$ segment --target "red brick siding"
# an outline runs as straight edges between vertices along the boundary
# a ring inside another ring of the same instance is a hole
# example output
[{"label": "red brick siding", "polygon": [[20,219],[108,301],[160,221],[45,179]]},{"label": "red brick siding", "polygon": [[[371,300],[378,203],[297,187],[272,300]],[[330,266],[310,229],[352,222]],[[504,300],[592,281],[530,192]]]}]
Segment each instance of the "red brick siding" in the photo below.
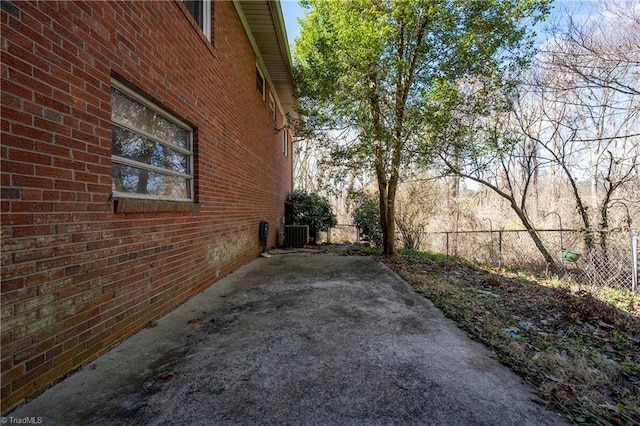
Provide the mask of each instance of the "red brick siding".
[{"label": "red brick siding", "polygon": [[[282,125],[281,116],[275,124],[255,85],[255,57],[232,2],[215,2],[212,20],[212,45],[199,33],[179,2],[13,1],[2,5],[2,116],[1,120],[2,248],[1,319],[2,413],[7,412],[141,328],[171,310],[259,253],[258,227],[260,219],[270,221],[269,246],[276,244],[277,219],[284,215],[284,201],[291,187],[291,161],[283,156],[281,135],[273,130]],[[111,193],[110,87],[112,74],[119,76],[198,129],[195,162],[197,211],[114,213]]]}]

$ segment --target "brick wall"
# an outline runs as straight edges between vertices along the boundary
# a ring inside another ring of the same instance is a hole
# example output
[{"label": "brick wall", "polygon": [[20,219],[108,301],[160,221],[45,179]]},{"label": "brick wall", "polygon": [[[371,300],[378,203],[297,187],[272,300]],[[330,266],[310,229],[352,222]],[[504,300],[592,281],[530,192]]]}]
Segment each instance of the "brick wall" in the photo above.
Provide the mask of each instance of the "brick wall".
[{"label": "brick wall", "polygon": [[[269,246],[276,244],[277,219],[284,215],[284,200],[291,188],[291,162],[282,154],[282,138],[273,128],[282,125],[281,116],[275,124],[255,87],[255,56],[232,2],[213,2],[212,44],[206,40],[180,2],[2,1],[2,105],[1,132],[2,236],[1,332],[2,410],[4,414],[81,366],[260,253],[258,229],[260,219],[270,222]],[[140,208],[139,212],[117,213],[111,195],[111,156],[110,87],[112,75],[126,81],[196,128],[195,163],[197,209]]]}]

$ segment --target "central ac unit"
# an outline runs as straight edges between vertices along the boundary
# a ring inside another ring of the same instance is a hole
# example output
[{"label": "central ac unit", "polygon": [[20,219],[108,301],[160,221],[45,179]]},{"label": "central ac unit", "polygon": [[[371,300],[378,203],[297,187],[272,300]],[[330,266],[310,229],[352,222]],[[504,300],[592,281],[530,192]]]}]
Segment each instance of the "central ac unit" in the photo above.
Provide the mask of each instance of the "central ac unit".
[{"label": "central ac unit", "polygon": [[309,225],[285,225],[285,245],[293,247],[303,247],[308,244],[309,238]]}]

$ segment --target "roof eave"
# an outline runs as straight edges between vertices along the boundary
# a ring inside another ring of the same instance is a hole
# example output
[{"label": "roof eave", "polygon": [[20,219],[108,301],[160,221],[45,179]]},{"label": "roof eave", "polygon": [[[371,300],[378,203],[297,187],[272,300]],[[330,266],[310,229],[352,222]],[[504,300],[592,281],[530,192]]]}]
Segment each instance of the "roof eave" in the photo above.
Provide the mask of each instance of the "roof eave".
[{"label": "roof eave", "polygon": [[291,56],[280,1],[232,0],[235,6],[256,56],[265,77],[275,93],[276,100],[283,113],[292,117],[297,117],[296,110],[297,102],[295,98],[295,88],[293,80]]}]

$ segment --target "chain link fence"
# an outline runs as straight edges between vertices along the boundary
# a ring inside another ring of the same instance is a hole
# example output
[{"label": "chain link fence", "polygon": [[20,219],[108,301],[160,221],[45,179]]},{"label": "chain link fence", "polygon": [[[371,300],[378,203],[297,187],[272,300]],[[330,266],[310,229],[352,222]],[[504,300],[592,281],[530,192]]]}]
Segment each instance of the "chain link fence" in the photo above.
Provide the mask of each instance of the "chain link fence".
[{"label": "chain link fence", "polygon": [[[553,259],[561,279],[597,287],[608,287],[638,291],[638,229],[601,232],[594,232],[589,236],[593,242],[593,248],[586,251],[585,232],[578,230],[556,229],[534,230]],[[549,266],[527,230],[480,230],[476,231],[453,231],[431,232],[423,234],[420,249],[452,256],[458,256],[482,264],[516,270],[521,270],[540,275],[549,275]],[[321,239],[337,243],[356,242],[360,241],[356,226],[349,224],[339,224]],[[399,247],[402,242],[398,235],[397,243]]]},{"label": "chain link fence", "polygon": [[[561,278],[595,286],[603,286],[636,291],[638,284],[638,251],[637,246],[638,230],[595,232],[588,236],[593,242],[593,248],[586,251],[585,233],[578,230],[566,230],[552,229],[535,231],[553,259]],[[420,248],[424,250],[470,259],[479,263],[511,269],[518,269],[537,274],[548,274],[549,266],[527,230],[500,230],[496,231],[448,231],[427,233]]]}]

